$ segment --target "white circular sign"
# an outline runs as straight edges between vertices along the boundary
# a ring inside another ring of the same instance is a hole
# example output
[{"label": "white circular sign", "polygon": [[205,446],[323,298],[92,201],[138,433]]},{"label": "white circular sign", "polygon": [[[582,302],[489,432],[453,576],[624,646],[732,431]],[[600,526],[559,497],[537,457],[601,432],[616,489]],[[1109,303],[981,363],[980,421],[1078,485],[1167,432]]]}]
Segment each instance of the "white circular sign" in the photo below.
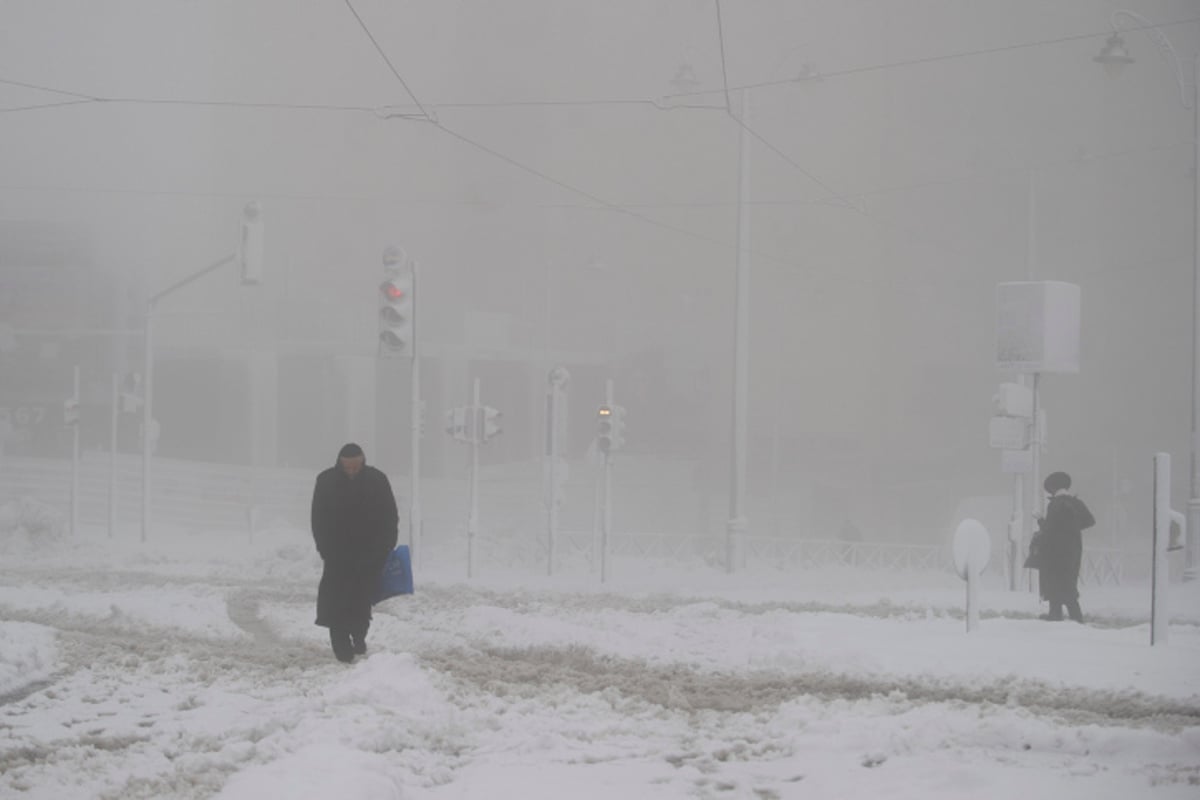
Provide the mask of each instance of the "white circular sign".
[{"label": "white circular sign", "polygon": [[977,520],[968,518],[959,523],[954,535],[953,546],[953,558],[955,569],[960,578],[966,580],[968,576],[968,569],[976,575],[982,574],[990,559],[991,550],[990,537],[984,525]]}]

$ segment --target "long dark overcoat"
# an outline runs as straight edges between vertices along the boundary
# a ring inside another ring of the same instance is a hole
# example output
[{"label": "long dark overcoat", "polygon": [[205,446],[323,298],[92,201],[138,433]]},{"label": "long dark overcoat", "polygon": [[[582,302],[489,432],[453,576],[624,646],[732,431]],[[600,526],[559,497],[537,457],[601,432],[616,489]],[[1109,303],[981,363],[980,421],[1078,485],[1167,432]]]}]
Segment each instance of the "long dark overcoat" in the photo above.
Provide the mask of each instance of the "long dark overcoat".
[{"label": "long dark overcoat", "polygon": [[1063,604],[1077,600],[1079,596],[1077,585],[1082,556],[1082,531],[1094,525],[1096,520],[1083,501],[1072,495],[1056,494],[1049,502],[1041,528],[1043,535],[1041,549],[1041,563],[1039,567],[1039,589],[1042,597],[1052,603]]},{"label": "long dark overcoat", "polygon": [[397,542],[398,510],[389,480],[382,471],[368,465],[351,478],[338,466],[320,472],[314,488],[311,519],[312,530],[317,549],[325,563],[318,591],[316,625],[353,630],[365,628],[384,563]]}]

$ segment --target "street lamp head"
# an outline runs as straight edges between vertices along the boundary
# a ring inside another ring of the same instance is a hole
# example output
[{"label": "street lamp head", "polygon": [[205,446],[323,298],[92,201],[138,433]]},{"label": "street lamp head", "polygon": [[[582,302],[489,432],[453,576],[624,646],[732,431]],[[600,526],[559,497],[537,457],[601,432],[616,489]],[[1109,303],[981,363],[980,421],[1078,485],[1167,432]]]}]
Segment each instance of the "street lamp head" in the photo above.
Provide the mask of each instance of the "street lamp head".
[{"label": "street lamp head", "polygon": [[1125,66],[1135,62],[1126,49],[1123,37],[1117,31],[1110,35],[1100,53],[1092,59],[1101,64],[1109,75],[1115,77],[1122,71]]}]

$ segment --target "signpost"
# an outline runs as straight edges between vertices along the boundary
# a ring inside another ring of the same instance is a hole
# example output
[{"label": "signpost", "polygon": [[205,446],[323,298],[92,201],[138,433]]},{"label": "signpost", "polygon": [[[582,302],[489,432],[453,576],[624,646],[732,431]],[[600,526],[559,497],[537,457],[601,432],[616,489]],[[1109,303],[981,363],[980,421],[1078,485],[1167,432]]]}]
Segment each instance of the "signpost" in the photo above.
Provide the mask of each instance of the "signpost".
[{"label": "signpost", "polygon": [[[1045,411],[1040,406],[1040,379],[1043,372],[1078,373],[1080,357],[1080,289],[1078,285],[1057,281],[1022,281],[997,284],[996,363],[998,368],[1017,372],[1019,383],[1003,383],[993,401],[995,413],[989,428],[990,446],[1002,449],[1001,464],[1003,472],[1014,474],[1014,495],[1013,514],[1009,526],[1007,561],[1010,590],[1017,590],[1028,515],[1024,511],[1023,487],[1026,474],[1032,478],[1033,508],[1040,514],[1044,513],[1044,498],[1040,485],[1040,457],[1045,445],[1046,422]],[[1025,375],[1032,375],[1032,387],[1026,386]]]}]

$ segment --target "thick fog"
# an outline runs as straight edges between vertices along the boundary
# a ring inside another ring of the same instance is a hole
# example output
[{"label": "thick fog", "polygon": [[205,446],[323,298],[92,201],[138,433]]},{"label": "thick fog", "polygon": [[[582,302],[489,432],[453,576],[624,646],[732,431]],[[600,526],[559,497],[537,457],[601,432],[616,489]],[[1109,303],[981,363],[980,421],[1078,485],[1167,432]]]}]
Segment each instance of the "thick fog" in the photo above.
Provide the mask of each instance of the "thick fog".
[{"label": "thick fog", "polygon": [[[738,271],[747,279],[745,514],[750,535],[831,538],[850,520],[868,540],[940,543],[966,508],[1004,522],[1014,484],[987,438],[996,387],[1019,376],[996,365],[997,283],[1060,280],[1080,287],[1079,370],[1040,376],[1048,433],[1040,471],[1066,470],[1099,519],[1098,539],[1116,544],[1143,540],[1150,523],[1151,457],[1158,450],[1173,454],[1175,507],[1188,500],[1196,272],[1195,60],[1200,49],[1200,5],[1193,0],[1074,0],[721,2],[680,0],[454,2],[161,0],[108,2],[9,0],[0,5],[0,397],[5,457],[70,459],[72,435],[61,420],[77,363],[81,373],[81,449],[98,462],[110,447],[110,377],[143,373],[145,309],[153,299],[155,456],[165,461],[310,471],[329,465],[343,442],[357,440],[405,496],[411,475],[411,360],[377,357],[384,249],[398,246],[417,266],[417,342],[425,426],[420,466],[430,521],[463,517],[468,449],[443,432],[445,410],[469,404],[475,377],[484,403],[502,411],[503,433],[480,449],[491,525],[541,508],[547,372],[558,364],[570,371],[565,526],[592,525],[594,459],[588,460],[607,380],[627,414],[626,446],[613,456],[617,528],[629,531],[719,533],[730,515]],[[261,204],[265,255],[261,284],[244,286],[236,259],[174,290],[174,285],[238,252],[244,205]],[[138,468],[140,411],[119,414],[118,447],[130,471]],[[1095,61],[1116,28],[1132,61],[1119,70]]]}]

